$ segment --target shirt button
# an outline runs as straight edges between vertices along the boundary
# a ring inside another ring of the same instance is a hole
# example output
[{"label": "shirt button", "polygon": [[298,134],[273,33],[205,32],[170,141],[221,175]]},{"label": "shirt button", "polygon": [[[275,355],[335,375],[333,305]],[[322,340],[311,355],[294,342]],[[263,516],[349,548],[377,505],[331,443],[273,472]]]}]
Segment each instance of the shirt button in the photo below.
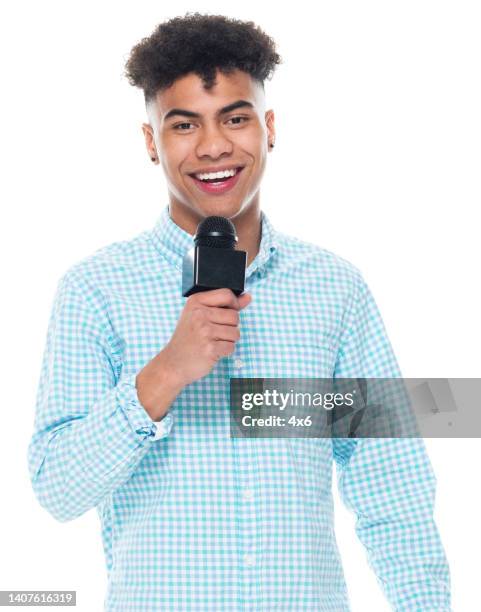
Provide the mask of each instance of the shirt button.
[{"label": "shirt button", "polygon": [[249,501],[253,499],[254,495],[253,491],[250,489],[245,489],[243,493],[243,499],[247,501]]},{"label": "shirt button", "polygon": [[241,369],[243,365],[243,363],[241,359],[237,358],[234,362],[234,367],[237,369]]},{"label": "shirt button", "polygon": [[251,554],[247,554],[245,555],[244,556],[244,564],[251,567],[255,565],[255,556]]}]

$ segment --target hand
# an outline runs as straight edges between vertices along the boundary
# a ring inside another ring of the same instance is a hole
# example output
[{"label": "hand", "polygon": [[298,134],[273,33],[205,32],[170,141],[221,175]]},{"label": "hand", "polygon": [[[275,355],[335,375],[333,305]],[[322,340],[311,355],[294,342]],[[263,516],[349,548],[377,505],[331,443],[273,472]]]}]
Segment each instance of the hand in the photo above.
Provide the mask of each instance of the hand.
[{"label": "hand", "polygon": [[142,370],[136,377],[137,392],[139,400],[152,418],[157,421],[166,413],[171,403],[184,387],[194,381],[208,374],[220,358],[232,354],[235,349],[235,343],[240,339],[239,320],[239,312],[251,302],[251,294],[245,293],[238,297],[229,289],[218,289],[193,294],[187,299],[174,332],[169,342]]},{"label": "hand", "polygon": [[163,351],[166,363],[179,383],[184,386],[207,375],[219,359],[233,353],[235,349],[235,343],[240,339],[239,320],[239,311],[246,307],[251,301],[251,294],[245,293],[238,297],[229,289],[217,289],[193,294],[188,298],[181,314],[175,330],[168,344],[164,347]]}]

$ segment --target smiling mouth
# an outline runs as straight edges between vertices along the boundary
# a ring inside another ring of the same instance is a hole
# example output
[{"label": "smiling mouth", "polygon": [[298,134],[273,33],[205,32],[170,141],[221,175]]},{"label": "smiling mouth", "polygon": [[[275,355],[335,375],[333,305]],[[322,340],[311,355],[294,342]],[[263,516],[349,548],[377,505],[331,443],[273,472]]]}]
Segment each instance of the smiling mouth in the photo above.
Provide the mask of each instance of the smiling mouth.
[{"label": "smiling mouth", "polygon": [[193,174],[188,174],[193,180],[196,186],[205,193],[214,194],[225,193],[235,186],[244,167],[237,167],[235,175],[226,177],[200,180]]},{"label": "smiling mouth", "polygon": [[[210,179],[199,179],[196,177],[196,173],[189,174],[189,176],[198,180],[202,180],[202,182],[209,183],[218,182],[222,182],[228,179],[229,178],[234,178],[232,177],[226,177]],[[234,176],[238,173],[244,168],[242,167],[237,167],[233,169],[235,169],[236,173]],[[197,173],[202,175],[202,172]],[[204,173],[207,174],[209,173]]]}]

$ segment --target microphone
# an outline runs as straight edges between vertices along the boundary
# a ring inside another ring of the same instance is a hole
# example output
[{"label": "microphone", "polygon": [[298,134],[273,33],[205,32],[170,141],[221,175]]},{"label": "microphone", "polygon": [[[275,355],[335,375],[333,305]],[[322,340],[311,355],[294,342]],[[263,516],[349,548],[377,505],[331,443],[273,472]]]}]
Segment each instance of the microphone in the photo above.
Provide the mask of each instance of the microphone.
[{"label": "microphone", "polygon": [[187,252],[183,259],[182,274],[182,295],[186,297],[197,292],[229,287],[237,297],[244,291],[247,252],[235,249],[235,244],[238,240],[234,224],[227,218],[220,216],[208,216],[198,226],[194,240],[195,246]]}]

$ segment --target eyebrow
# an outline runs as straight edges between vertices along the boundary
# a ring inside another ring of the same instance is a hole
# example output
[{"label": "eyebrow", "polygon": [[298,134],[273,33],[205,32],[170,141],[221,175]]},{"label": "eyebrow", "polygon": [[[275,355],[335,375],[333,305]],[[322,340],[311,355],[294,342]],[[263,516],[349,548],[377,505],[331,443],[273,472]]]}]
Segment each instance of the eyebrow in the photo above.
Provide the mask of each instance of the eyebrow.
[{"label": "eyebrow", "polygon": [[[216,112],[216,116],[219,116],[237,109],[238,108],[245,107],[254,108],[254,105],[252,103],[245,100],[238,100],[220,109]],[[201,114],[191,111],[183,109],[175,108],[168,111],[164,117],[164,122],[168,119],[173,116],[178,115],[190,118],[200,118]]]}]

